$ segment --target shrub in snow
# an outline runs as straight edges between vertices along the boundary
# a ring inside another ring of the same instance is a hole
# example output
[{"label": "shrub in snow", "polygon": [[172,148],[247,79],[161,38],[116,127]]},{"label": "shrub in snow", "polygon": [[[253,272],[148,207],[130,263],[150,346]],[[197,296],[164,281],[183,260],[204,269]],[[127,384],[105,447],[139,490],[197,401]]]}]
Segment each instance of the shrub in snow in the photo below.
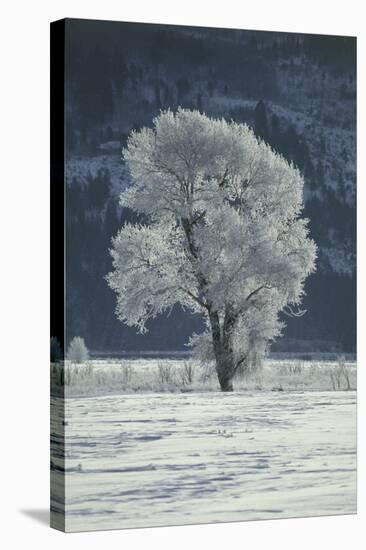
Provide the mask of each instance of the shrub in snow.
[{"label": "shrub in snow", "polygon": [[180,367],[177,374],[178,374],[178,378],[182,386],[189,385],[193,383],[195,376],[195,367],[192,361],[184,361],[182,367]]},{"label": "shrub in snow", "polygon": [[345,361],[343,357],[339,357],[337,364],[332,369],[330,373],[330,377],[332,384],[333,390],[338,390],[342,389],[342,381],[344,381],[346,391],[351,389],[350,379],[350,375],[349,371],[346,366]]},{"label": "shrub in snow", "polygon": [[81,364],[89,359],[89,353],[83,338],[79,337],[74,337],[72,341],[70,342],[67,355],[68,358],[71,362]]},{"label": "shrub in snow", "polygon": [[158,369],[156,374],[157,376],[157,382],[161,384],[173,384],[174,382],[174,371],[172,365],[164,363],[165,362],[159,362],[158,365]]}]

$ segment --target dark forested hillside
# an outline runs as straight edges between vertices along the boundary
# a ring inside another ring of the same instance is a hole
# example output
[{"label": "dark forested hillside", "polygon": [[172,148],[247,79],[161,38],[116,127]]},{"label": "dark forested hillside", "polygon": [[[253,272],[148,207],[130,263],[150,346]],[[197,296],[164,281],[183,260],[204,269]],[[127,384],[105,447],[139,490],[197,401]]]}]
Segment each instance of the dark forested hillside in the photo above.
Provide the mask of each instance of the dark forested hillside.
[{"label": "dark forested hillside", "polygon": [[112,237],[123,223],[133,219],[133,213],[118,206],[118,193],[129,184],[129,176],[121,158],[121,152],[131,129],[150,124],[161,109],[182,107],[198,109],[210,116],[221,117],[249,124],[259,136],[299,167],[305,177],[305,214],[310,220],[311,233],[319,247],[317,272],[307,280],[304,304],[308,314],[299,319],[288,319],[284,338],[274,345],[280,350],[355,351],[356,291],[355,258],[356,234],[356,44],[353,38],[262,32],[71,20],[67,23],[66,107],[66,158],[67,340],[80,334],[92,350],[181,350],[191,334],[201,330],[201,318],[186,314],[177,307],[170,315],[151,322],[149,332],[143,336],[121,324],[114,315],[115,299],[104,278],[112,266],[108,250]]}]

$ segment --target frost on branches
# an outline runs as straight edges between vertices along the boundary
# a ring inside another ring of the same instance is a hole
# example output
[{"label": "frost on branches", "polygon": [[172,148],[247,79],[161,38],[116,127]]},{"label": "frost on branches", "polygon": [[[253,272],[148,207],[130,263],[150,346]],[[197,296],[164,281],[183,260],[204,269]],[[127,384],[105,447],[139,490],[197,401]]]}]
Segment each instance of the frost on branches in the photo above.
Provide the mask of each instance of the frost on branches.
[{"label": "frost on branches", "polygon": [[247,125],[211,119],[197,111],[180,109],[176,112],[162,112],[153,122],[153,127],[132,132],[123,155],[131,174],[133,185],[121,195],[121,204],[142,215],[143,223],[124,225],[113,241],[112,255],[114,269],[107,277],[109,285],[117,294],[117,314],[120,320],[142,332],[146,331],[145,323],[178,303],[193,312],[200,312],[206,319],[206,332],[192,338],[191,343],[206,355],[214,358],[220,386],[223,391],[231,391],[234,375],[248,360],[253,342],[265,346],[281,333],[280,311],[293,312],[301,302],[305,277],[315,269],[316,245],[308,236],[307,220],[300,218],[303,205],[303,179],[298,169],[257,138]]}]

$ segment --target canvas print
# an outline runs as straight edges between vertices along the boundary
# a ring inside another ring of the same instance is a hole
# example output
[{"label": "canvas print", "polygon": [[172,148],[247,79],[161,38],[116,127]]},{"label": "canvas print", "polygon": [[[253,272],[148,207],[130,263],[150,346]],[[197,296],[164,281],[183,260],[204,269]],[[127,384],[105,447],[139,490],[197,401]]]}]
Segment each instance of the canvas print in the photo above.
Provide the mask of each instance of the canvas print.
[{"label": "canvas print", "polygon": [[347,514],[356,513],[356,41],[353,37],[68,19],[51,24],[51,291],[51,526],[66,531],[98,530]]}]

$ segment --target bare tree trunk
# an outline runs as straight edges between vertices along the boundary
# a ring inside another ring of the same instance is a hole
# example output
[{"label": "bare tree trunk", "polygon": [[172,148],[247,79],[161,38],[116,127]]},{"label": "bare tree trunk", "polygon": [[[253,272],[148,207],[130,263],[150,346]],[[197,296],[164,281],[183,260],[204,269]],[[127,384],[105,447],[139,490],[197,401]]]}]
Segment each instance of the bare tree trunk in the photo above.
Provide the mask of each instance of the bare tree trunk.
[{"label": "bare tree trunk", "polygon": [[221,334],[219,317],[217,312],[210,312],[210,319],[214,351],[216,362],[216,370],[221,390],[224,392],[233,391],[233,379],[235,371],[235,366],[232,353],[225,338]]},{"label": "bare tree trunk", "polygon": [[[234,361],[234,356],[231,343],[232,330],[236,320],[230,305],[226,309],[222,332],[220,326],[220,319],[218,313],[212,310],[211,305],[208,301],[203,298],[202,302],[209,315],[216,365],[216,370],[221,390],[225,392],[229,391],[233,391],[233,379],[236,367]],[[207,284],[206,278],[197,266],[197,262],[199,259],[199,254],[196,246],[194,240],[193,230],[195,222],[188,218],[181,218],[182,226],[186,236],[190,260],[194,269],[201,295],[204,297]]]},{"label": "bare tree trunk", "polygon": [[224,359],[219,364],[217,361],[217,372],[220,385],[221,392],[233,392],[233,371],[231,367],[230,360],[228,364],[228,362]]}]

